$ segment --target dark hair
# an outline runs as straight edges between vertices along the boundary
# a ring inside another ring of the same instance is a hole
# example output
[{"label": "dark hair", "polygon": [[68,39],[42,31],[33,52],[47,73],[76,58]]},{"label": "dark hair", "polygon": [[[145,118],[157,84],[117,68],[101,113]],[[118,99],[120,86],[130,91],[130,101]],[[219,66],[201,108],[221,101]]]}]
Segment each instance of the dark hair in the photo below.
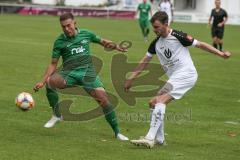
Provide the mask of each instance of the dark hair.
[{"label": "dark hair", "polygon": [[154,23],[156,20],[162,23],[163,24],[169,23],[168,22],[168,17],[167,13],[162,11],[159,11],[155,13],[152,17],[150,21],[152,22],[150,23]]},{"label": "dark hair", "polygon": [[60,16],[59,20],[62,21],[69,19],[72,19],[73,21],[74,17],[73,14],[69,12],[65,13],[64,13]]}]

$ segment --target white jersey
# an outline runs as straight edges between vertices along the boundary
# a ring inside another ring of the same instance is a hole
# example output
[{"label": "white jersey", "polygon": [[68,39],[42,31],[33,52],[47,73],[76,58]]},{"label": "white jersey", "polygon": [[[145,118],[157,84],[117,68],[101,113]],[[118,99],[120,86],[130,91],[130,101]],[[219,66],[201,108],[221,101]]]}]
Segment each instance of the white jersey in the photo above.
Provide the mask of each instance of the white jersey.
[{"label": "white jersey", "polygon": [[198,75],[192,60],[188,49],[187,46],[194,46],[197,44],[197,40],[194,39],[190,36],[185,33],[179,31],[173,30],[172,30],[166,38],[158,37],[154,40],[153,40],[148,49],[147,56],[151,57],[154,55],[152,54],[157,54],[159,60],[164,70],[168,76],[169,78],[174,77],[179,77],[183,78],[184,76],[188,76],[194,74]]},{"label": "white jersey", "polygon": [[162,11],[166,12],[168,14],[169,18],[170,20],[172,16],[172,14],[171,9],[172,11],[172,6],[170,2],[168,1],[166,2],[161,2],[159,5],[159,10]]}]

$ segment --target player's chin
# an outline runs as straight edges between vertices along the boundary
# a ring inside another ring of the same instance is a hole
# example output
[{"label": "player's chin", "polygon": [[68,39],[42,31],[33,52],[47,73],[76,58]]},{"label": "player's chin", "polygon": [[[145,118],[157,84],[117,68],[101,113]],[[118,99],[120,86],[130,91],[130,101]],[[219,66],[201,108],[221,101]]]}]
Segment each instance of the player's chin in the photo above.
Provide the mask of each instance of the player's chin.
[{"label": "player's chin", "polygon": [[70,32],[66,32],[68,33],[65,33],[68,37],[72,37],[74,34]]}]

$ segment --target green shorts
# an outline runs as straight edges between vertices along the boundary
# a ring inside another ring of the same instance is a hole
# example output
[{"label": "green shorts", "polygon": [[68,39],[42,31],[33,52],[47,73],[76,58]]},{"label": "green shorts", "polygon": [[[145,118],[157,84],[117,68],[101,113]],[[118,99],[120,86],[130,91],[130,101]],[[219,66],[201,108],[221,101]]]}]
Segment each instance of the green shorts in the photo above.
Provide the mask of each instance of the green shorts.
[{"label": "green shorts", "polygon": [[82,86],[83,86],[84,89],[89,90],[95,89],[101,87],[103,87],[103,84],[100,79],[98,75],[92,70],[92,71],[90,70],[86,71],[86,69],[75,69],[77,70],[67,71],[60,71],[58,72],[65,80],[68,87],[77,86],[75,85]]},{"label": "green shorts", "polygon": [[141,28],[149,28],[149,20],[147,19],[144,20],[140,19],[139,20],[139,24]]}]

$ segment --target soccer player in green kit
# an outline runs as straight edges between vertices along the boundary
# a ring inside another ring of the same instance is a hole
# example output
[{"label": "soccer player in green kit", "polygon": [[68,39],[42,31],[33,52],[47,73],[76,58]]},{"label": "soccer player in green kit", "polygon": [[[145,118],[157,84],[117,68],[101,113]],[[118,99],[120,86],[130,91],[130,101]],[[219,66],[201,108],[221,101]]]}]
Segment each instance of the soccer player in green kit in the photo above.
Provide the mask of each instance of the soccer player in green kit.
[{"label": "soccer player in green kit", "polygon": [[[122,52],[127,51],[117,45],[113,46],[112,41],[101,38],[90,31],[84,29],[80,29],[76,27],[76,21],[74,20],[74,16],[70,13],[65,13],[60,16],[60,22],[63,32],[55,41],[53,48],[51,61],[47,68],[43,77],[42,81],[37,83],[34,87],[34,90],[37,91],[46,85],[46,95],[48,99],[50,105],[53,109],[53,113],[52,117],[43,127],[49,128],[53,127],[57,122],[61,120],[61,113],[59,112],[58,99],[58,95],[55,89],[62,89],[76,85],[81,86],[99,103],[102,108],[104,114],[107,121],[110,125],[114,132],[117,139],[122,140],[127,140],[129,139],[120,133],[119,129],[116,115],[112,105],[108,99],[102,83],[96,73],[93,64],[91,57],[90,47],[89,46],[91,42],[99,44],[107,48],[114,49]],[[60,71],[56,72],[57,65],[60,57],[62,57],[63,63],[63,67]]]},{"label": "soccer player in green kit", "polygon": [[143,3],[140,3],[138,6],[137,11],[137,15],[139,11],[139,23],[142,33],[144,37],[145,42],[146,41],[148,40],[149,28],[149,12],[152,17],[152,14],[151,5],[147,3],[147,0],[143,0]]}]

